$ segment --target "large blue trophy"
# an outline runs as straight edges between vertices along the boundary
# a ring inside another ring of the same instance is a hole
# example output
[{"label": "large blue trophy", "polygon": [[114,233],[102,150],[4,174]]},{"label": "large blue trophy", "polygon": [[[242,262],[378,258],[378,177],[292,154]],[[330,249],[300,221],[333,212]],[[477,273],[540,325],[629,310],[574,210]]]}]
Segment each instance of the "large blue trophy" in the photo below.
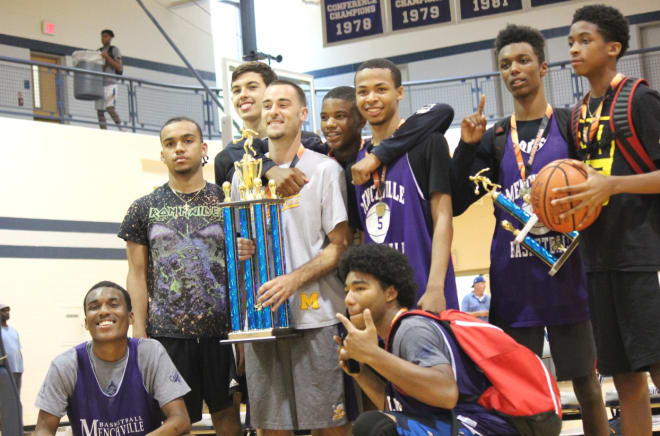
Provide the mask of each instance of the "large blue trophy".
[{"label": "large blue trophy", "polygon": [[[495,205],[507,212],[524,226],[522,229],[518,229],[510,222],[506,220],[502,220],[499,224],[506,230],[511,232],[515,236],[514,243],[522,245],[533,254],[550,267],[548,274],[553,277],[560,269],[579,244],[579,233],[575,231],[568,233],[564,233],[570,242],[569,247],[560,246],[555,242],[551,249],[562,253],[560,257],[556,258],[553,254],[528,235],[531,229],[535,226],[538,221],[538,217],[532,212],[527,212],[503,195],[497,190],[502,188],[482,174],[490,169],[486,168],[471,176],[470,179],[475,185],[475,194],[479,194],[480,185],[491,197]],[[523,200],[529,203],[529,194],[523,194]]]},{"label": "large blue trophy", "polygon": [[[262,187],[261,176],[262,160],[254,158],[256,154],[252,146],[254,132],[245,129],[243,133],[245,154],[241,160],[235,163],[236,172],[241,181],[239,199],[233,202],[230,194],[231,185],[228,181],[223,184],[225,198],[222,207],[224,222],[231,329],[226,342],[230,343],[274,340],[278,337],[295,334],[290,324],[288,301],[284,303],[275,311],[259,305],[257,292],[261,285],[277,276],[285,274],[285,261],[281,219],[281,208],[284,200],[277,197],[275,190],[275,183],[271,179],[267,191]],[[237,242],[238,236],[253,240],[256,246],[256,253],[252,258],[239,262]]]}]

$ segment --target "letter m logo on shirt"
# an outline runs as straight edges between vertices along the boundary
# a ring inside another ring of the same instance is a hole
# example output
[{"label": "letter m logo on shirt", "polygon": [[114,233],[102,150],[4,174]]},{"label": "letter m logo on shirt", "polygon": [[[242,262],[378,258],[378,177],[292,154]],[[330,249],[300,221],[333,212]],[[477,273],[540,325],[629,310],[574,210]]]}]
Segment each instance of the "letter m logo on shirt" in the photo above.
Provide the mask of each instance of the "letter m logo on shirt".
[{"label": "letter m logo on shirt", "polygon": [[319,295],[316,291],[310,295],[303,293],[300,294],[300,306],[301,310],[307,310],[310,308],[317,310],[319,309],[318,297]]},{"label": "letter m logo on shirt", "polygon": [[92,422],[91,428],[87,426],[87,420],[85,419],[80,419],[81,423],[81,434],[84,436],[97,436],[98,430],[97,431],[98,420],[96,419],[95,418]]}]

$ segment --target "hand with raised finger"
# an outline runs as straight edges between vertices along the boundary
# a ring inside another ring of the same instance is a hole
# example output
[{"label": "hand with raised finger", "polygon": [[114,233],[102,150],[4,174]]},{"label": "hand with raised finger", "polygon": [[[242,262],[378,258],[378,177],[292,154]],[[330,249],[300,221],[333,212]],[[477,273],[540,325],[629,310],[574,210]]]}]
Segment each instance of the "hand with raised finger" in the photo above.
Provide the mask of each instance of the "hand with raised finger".
[{"label": "hand with raised finger", "polygon": [[479,103],[477,112],[467,116],[461,121],[461,140],[466,143],[475,144],[480,142],[486,129],[487,123],[486,117],[483,115],[483,111],[485,104],[485,95],[482,95]]},{"label": "hand with raised finger", "polygon": [[244,238],[239,237],[237,240],[237,244],[239,261],[244,261],[250,259],[256,252],[256,245],[252,240]]},{"label": "hand with raised finger", "polygon": [[276,311],[284,302],[295,293],[300,286],[296,278],[293,273],[275,277],[275,278],[263,284],[259,289],[257,302],[265,307],[270,307],[272,311]]},{"label": "hand with raised finger", "polygon": [[363,363],[369,363],[370,359],[376,355],[379,349],[378,344],[378,335],[371,313],[369,309],[365,309],[362,314],[366,328],[363,330],[358,329],[348,318],[341,314],[337,313],[336,316],[346,329],[348,333],[342,342],[343,351],[340,351],[340,359],[344,360],[353,359]]},{"label": "hand with raised finger", "polygon": [[372,153],[367,153],[364,157],[354,164],[352,165],[351,169],[352,181],[353,185],[361,185],[371,180],[372,174],[375,171],[380,167],[381,163],[380,159]]}]

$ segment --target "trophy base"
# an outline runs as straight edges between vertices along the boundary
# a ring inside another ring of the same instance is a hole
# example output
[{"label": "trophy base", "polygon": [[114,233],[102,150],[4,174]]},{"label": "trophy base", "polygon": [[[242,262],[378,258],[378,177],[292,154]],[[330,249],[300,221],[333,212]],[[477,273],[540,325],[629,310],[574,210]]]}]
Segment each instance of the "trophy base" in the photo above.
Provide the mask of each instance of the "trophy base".
[{"label": "trophy base", "polygon": [[557,273],[572,253],[577,247],[579,243],[579,235],[573,239],[570,244],[564,252],[555,263],[549,271],[548,274],[552,277]]},{"label": "trophy base", "polygon": [[226,344],[253,342],[265,342],[287,337],[294,337],[300,335],[293,327],[287,327],[285,328],[273,328],[242,331],[236,331],[228,333],[228,339],[222,340],[219,342]]}]

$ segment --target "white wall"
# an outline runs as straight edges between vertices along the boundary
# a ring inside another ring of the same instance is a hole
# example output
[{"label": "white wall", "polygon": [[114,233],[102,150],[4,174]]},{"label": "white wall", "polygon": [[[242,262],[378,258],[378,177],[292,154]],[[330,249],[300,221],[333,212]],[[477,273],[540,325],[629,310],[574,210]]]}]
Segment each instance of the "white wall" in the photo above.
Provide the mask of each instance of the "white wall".
[{"label": "white wall", "polygon": [[[0,33],[9,35],[76,47],[95,49],[101,46],[100,39],[100,31],[105,28],[111,28],[116,36],[112,43],[121,49],[124,56],[137,58],[180,66],[184,65],[151,21],[135,1],[131,0],[108,1],[104,0],[29,0],[25,1],[7,0],[0,0]],[[208,1],[192,2],[188,4],[172,8],[166,8],[172,1],[164,0],[142,0],[145,5],[186,56],[197,69],[208,71],[214,70],[211,24],[210,16],[202,8],[208,10]],[[41,34],[41,20],[46,20],[56,24],[56,34],[52,36]]]},{"label": "white wall", "polygon": [[[0,217],[120,223],[132,201],[167,181],[167,169],[159,159],[160,145],[157,137],[0,117],[0,131],[9,134],[0,164],[0,184],[4,187],[0,204]],[[90,338],[83,327],[82,298],[87,289],[100,280],[111,280],[124,285],[128,268],[126,260],[71,259],[47,259],[0,257],[0,301],[12,307],[10,324],[19,331],[26,370],[23,377],[22,400],[25,425],[35,425],[38,411],[32,406],[52,358],[68,348]],[[23,231],[0,229],[0,245],[35,247],[70,247],[123,249],[125,243],[113,234],[54,231]],[[208,141],[211,161],[222,147],[219,141]],[[213,165],[207,165],[204,169],[206,180],[213,181]]]}]

